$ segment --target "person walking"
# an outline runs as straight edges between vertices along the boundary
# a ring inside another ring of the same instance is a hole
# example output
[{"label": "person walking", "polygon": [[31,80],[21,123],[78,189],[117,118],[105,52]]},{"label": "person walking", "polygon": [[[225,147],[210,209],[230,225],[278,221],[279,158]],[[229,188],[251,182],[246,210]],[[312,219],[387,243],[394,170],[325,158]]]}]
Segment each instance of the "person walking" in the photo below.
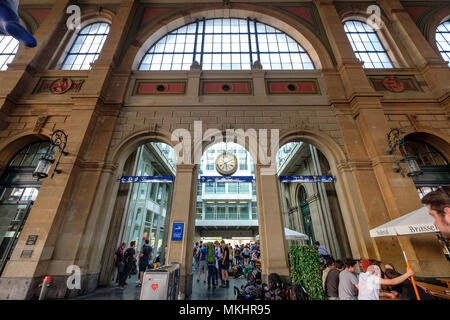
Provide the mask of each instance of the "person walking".
[{"label": "person walking", "polygon": [[222,262],[221,258],[222,258],[221,254],[220,245],[218,241],[215,241],[215,251],[219,258],[217,259],[216,268],[216,284],[217,286],[218,282],[219,277],[222,282],[222,271],[221,273],[222,266]]},{"label": "person walking", "polygon": [[120,247],[116,250],[114,257],[114,261],[116,266],[118,270],[116,281],[116,283],[118,283],[122,274],[124,271],[125,264],[124,263],[124,251],[126,247],[126,242],[123,242]]},{"label": "person walking", "polygon": [[333,259],[329,253],[323,245],[322,247],[318,241],[316,241],[315,244],[315,246],[317,249],[320,257],[323,262],[326,263],[330,260],[332,261]]},{"label": "person walking", "polygon": [[342,261],[340,260],[335,260],[337,261],[333,262],[332,267],[329,271],[325,280],[324,291],[325,289],[325,295],[327,298],[327,300],[339,300],[339,294],[338,290],[339,286],[339,275],[344,269],[344,265]]},{"label": "person walking", "polygon": [[230,253],[229,252],[229,248],[230,247],[226,246],[224,239],[221,242],[221,249],[222,273],[222,283],[221,287],[224,288],[229,288],[229,280],[228,276],[229,260]]},{"label": "person walking", "polygon": [[149,265],[152,258],[153,248],[149,245],[149,241],[150,240],[146,239],[142,249],[139,256],[139,273],[140,279],[139,284],[136,285],[141,288],[143,281],[143,277],[146,270]]},{"label": "person walking", "polygon": [[198,272],[199,266],[199,257],[200,251],[199,244],[200,243],[196,242],[193,251],[193,256],[194,266],[194,270],[197,270]]},{"label": "person walking", "polygon": [[119,281],[119,289],[122,290],[124,289],[124,285],[126,284],[126,280],[136,260],[136,256],[135,247],[136,242],[132,241],[129,248],[125,251],[124,256],[124,264],[125,264],[124,268],[124,272],[123,272]]},{"label": "person walking", "polygon": [[200,280],[201,274],[204,273],[204,281],[202,282],[206,283],[208,265],[206,260],[208,251],[207,252],[207,247],[206,243],[203,243],[203,247],[200,249],[199,268],[197,282],[201,281]]},{"label": "person walking", "polygon": [[243,249],[242,253],[244,261],[243,263],[244,265],[249,264],[249,260],[250,250],[247,244]]},{"label": "person walking", "polygon": [[338,288],[339,296],[339,300],[357,300],[357,291],[358,279],[355,273],[355,269],[356,261],[352,259],[344,259],[345,270],[339,273],[339,284]]},{"label": "person walking", "polygon": [[218,257],[218,256],[214,246],[210,241],[208,244],[207,242],[207,253],[206,260],[208,268],[208,284],[207,289],[210,289],[212,285],[214,291],[216,289],[217,283],[217,277],[216,279],[217,273],[216,265]]},{"label": "person walking", "polygon": [[241,251],[239,245],[236,245],[234,250],[235,264],[236,265],[240,265],[241,263]]}]

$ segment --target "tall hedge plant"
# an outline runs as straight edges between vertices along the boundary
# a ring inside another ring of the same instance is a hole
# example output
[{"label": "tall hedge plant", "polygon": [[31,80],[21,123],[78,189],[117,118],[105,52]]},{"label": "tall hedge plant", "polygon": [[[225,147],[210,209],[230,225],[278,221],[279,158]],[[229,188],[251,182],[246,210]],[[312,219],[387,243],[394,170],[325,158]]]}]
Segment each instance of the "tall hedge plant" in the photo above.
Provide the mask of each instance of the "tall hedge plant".
[{"label": "tall hedge plant", "polygon": [[324,300],[325,296],[322,283],[322,277],[320,267],[320,258],[317,249],[311,245],[298,245],[289,247],[289,255],[292,284],[301,284],[305,287],[310,299],[319,300]]}]

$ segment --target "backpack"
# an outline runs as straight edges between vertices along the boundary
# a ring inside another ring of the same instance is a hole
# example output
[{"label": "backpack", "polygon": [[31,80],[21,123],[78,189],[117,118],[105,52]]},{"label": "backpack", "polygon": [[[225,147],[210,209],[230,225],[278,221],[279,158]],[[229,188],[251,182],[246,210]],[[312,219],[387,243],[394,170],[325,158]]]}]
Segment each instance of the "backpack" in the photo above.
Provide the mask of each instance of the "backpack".
[{"label": "backpack", "polygon": [[128,248],[125,252],[124,256],[124,260],[125,264],[132,264],[134,261],[132,252],[130,248]]},{"label": "backpack", "polygon": [[308,300],[308,296],[306,291],[304,287],[301,285],[296,284],[298,285],[289,286],[289,292],[290,300]]},{"label": "backpack", "polygon": [[254,286],[256,283],[256,278],[254,272],[249,272],[247,276],[247,280],[249,285]]},{"label": "backpack", "polygon": [[269,297],[268,301],[269,300],[288,300],[288,291],[284,284],[281,280],[280,276],[276,273],[271,273],[268,277],[268,281],[269,283],[267,287],[267,291],[269,291],[265,293],[265,298]]},{"label": "backpack", "polygon": [[207,258],[206,256],[207,263],[215,263],[216,259],[216,254],[214,246],[212,243],[208,243],[207,246]]}]

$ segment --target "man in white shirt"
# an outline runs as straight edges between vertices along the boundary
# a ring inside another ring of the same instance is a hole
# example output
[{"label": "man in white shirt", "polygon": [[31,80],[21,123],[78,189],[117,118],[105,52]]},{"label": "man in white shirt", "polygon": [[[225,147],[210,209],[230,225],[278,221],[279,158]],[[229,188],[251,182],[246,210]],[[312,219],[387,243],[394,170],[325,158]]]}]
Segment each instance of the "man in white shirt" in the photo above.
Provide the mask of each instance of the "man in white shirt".
[{"label": "man in white shirt", "polygon": [[401,283],[414,274],[413,269],[408,269],[406,273],[400,276],[393,279],[387,279],[381,278],[381,272],[380,268],[376,265],[371,265],[367,268],[367,272],[359,274],[359,279],[357,287],[358,289],[358,300],[379,300],[380,292],[380,285],[396,285]]}]

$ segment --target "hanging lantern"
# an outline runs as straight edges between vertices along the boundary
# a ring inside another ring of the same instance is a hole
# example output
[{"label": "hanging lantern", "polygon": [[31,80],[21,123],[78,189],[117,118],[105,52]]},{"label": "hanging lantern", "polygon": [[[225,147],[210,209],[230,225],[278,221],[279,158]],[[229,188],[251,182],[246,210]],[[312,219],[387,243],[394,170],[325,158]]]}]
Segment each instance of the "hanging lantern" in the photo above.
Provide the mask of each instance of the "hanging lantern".
[{"label": "hanging lantern", "polygon": [[45,157],[42,157],[39,161],[34,172],[33,173],[33,177],[37,178],[37,180],[43,179],[47,177],[51,166],[54,161]]},{"label": "hanging lantern", "polygon": [[408,176],[411,177],[417,176],[423,173],[414,157],[406,157],[404,160]]}]

